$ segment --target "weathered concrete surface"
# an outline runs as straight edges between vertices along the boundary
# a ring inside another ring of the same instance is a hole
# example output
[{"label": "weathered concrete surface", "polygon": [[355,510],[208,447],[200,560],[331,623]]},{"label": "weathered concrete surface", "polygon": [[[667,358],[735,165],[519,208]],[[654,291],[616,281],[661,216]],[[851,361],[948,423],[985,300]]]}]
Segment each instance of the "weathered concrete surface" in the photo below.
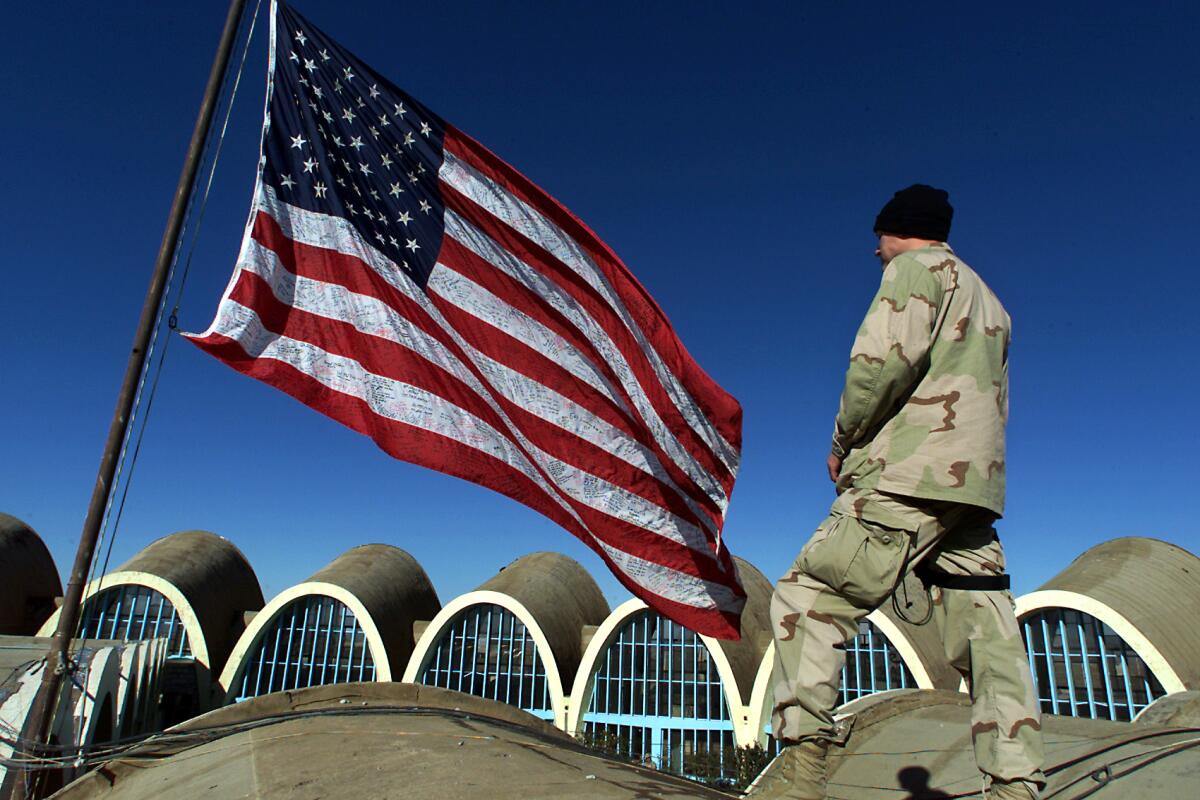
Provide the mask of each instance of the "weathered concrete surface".
[{"label": "weathered concrete surface", "polygon": [[139,756],[110,762],[54,795],[58,800],[150,800],[154,798],[288,798],[294,800],[333,798],[444,800],[527,798],[531,800],[701,798],[729,800],[730,796],[645,768],[614,761],[586,750],[552,726],[509,706],[436,688],[406,684],[345,684],[270,695],[210,713],[172,729],[171,734],[192,733],[191,741],[147,743]]},{"label": "weathered concrete surface", "polygon": [[32,636],[55,609],[55,600],[63,595],[60,578],[49,551],[39,536],[21,520],[0,512],[0,635]]},{"label": "weathered concrete surface", "polygon": [[[967,696],[947,691],[902,690],[877,694],[844,706],[842,712],[856,714],[847,746],[831,748],[828,797],[858,800],[917,798],[980,797],[981,779],[974,762],[970,736],[970,705]],[[1049,782],[1045,796],[1061,800],[1089,797],[1099,800],[1126,798],[1192,798],[1200,782],[1200,747],[1187,745],[1198,736],[1194,730],[1134,725],[1127,723],[1048,716],[1043,719]]]},{"label": "weathered concrete surface", "polygon": [[1141,712],[1134,720],[1135,726],[1180,727],[1188,727],[1200,729],[1200,690],[1188,690],[1190,691],[1172,693],[1159,698]]},{"label": "weathered concrete surface", "polygon": [[240,550],[228,540],[211,532],[194,530],[171,534],[149,544],[113,573],[106,585],[121,583],[121,572],[143,572],[156,576],[177,587],[187,599],[203,630],[210,661],[208,668],[218,676],[244,626],[244,612],[261,609],[264,603],[260,585],[253,570]]},{"label": "weathered concrete surface", "polygon": [[1196,611],[1200,606],[1200,558],[1179,546],[1155,539],[1136,537],[1125,537],[1104,542],[1083,553],[1062,571],[1038,589],[1068,591],[1089,596],[1120,613],[1158,648],[1187,689],[1200,689],[1200,636],[1196,635]]},{"label": "weathered concrete surface", "polygon": [[609,612],[608,604],[591,575],[573,559],[557,553],[539,552],[524,556],[506,567],[476,589],[507,594],[525,606],[537,621],[550,644],[565,691],[569,692],[583,654],[582,633],[585,626],[601,624]]},{"label": "weathered concrete surface", "polygon": [[369,544],[351,548],[309,578],[307,582],[326,582],[342,587],[358,598],[366,608],[379,631],[394,673],[398,678],[414,649],[414,621],[431,620],[441,608],[435,589],[423,568],[415,558],[402,549],[387,544]]}]

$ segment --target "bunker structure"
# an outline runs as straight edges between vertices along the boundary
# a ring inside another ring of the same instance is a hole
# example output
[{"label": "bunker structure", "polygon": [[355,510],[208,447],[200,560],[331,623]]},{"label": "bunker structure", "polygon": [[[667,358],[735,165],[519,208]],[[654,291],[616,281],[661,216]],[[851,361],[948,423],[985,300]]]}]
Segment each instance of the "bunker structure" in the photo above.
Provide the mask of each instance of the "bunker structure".
[{"label": "bunker structure", "polygon": [[516,560],[478,588],[459,597],[443,608],[423,629],[403,680],[467,693],[513,705],[563,728],[566,723],[571,687],[583,655],[585,634],[608,617],[609,607],[594,579],[575,561],[557,553],[534,553]]},{"label": "bunker structure", "polygon": [[257,613],[241,635],[218,681],[226,702],[235,702],[270,693],[319,685],[367,681],[398,681],[414,650],[414,622],[434,617],[441,607],[435,591],[422,566],[409,553],[387,544],[370,544],[349,549],[305,581],[282,592]]},{"label": "bunker structure", "polygon": [[[574,560],[556,553],[533,553],[510,563],[476,589],[441,604],[428,576],[411,554],[379,543],[350,549],[301,583],[284,590],[264,606],[253,570],[233,545],[215,534],[190,530],[158,540],[86,590],[82,636],[104,640],[159,642],[168,659],[161,678],[165,704],[181,681],[171,665],[190,667],[197,702],[191,713],[289,691],[337,684],[402,682],[472,695],[519,709],[591,745],[625,759],[682,775],[733,773],[736,750],[754,745],[777,749],[769,734],[774,653],[769,617],[772,583],[750,563],[736,561],[747,598],[739,641],[720,641],[696,634],[632,599],[611,610],[593,578]],[[1200,602],[1200,559],[1182,548],[1148,538],[1107,541],[1087,551],[1045,585],[1015,602],[1044,713],[1118,722],[1192,718],[1200,685],[1200,635],[1190,622]],[[866,618],[848,646],[841,697],[847,706],[895,690],[960,691],[963,679],[947,662],[934,624],[925,621],[928,597],[915,583]],[[59,588],[37,536],[11,517],[0,518],[0,549],[11,555],[0,567],[31,579],[4,584],[2,620],[22,619],[27,632],[38,623],[17,609],[46,608]],[[184,714],[182,705],[161,715],[166,724]],[[53,630],[53,613],[41,625],[42,636]]]},{"label": "bunker structure", "polygon": [[[186,531],[168,535],[149,544],[114,571],[88,584],[84,591],[80,638],[134,641],[161,639],[166,642],[165,702],[172,707],[166,711],[166,720],[175,722],[221,703],[212,689],[243,628],[245,614],[262,608],[263,598],[256,575],[241,551],[225,538],[206,531]],[[39,636],[51,636],[59,618],[56,610],[39,630]]]},{"label": "bunker structure", "polygon": [[63,593],[60,579],[51,554],[39,536],[25,522],[0,512],[0,635],[32,636],[54,611]]},{"label": "bunker structure", "polygon": [[1200,689],[1200,641],[1195,622],[1196,609],[1200,607],[1200,558],[1178,546],[1154,539],[1129,537],[1107,541],[1089,549],[1038,590],[1018,598],[1016,606],[1043,712],[1058,715],[1130,721],[1157,699],[1168,694]]}]

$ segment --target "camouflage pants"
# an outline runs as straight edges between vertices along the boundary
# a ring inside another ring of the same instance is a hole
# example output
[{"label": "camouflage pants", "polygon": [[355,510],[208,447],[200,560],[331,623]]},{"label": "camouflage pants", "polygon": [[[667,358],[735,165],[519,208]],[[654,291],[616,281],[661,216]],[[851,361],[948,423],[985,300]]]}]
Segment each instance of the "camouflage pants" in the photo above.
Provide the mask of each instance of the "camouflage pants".
[{"label": "camouflage pants", "polygon": [[[927,558],[939,570],[956,575],[1003,575],[1003,552],[988,511],[971,506],[906,498],[854,487],[840,495],[831,512],[799,554],[790,571],[777,583],[770,608],[777,653],[773,677],[775,703],[772,718],[776,738],[795,741],[814,738],[837,739],[832,716],[845,657],[844,645],[856,637],[860,620],[888,599],[906,569]],[[982,772],[1004,781],[1022,779],[1044,784],[1040,712],[1009,592],[939,589],[933,588],[934,618],[950,662],[965,678],[972,698],[972,735],[977,763]]]}]

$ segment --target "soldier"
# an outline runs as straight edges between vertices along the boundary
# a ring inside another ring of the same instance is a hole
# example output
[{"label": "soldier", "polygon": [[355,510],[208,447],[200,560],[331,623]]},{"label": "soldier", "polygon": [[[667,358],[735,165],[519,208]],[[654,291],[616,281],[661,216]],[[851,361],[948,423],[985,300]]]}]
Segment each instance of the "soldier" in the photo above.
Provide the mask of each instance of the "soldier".
[{"label": "soldier", "polygon": [[880,212],[874,225],[883,272],[881,285],[854,342],[827,466],[839,494],[830,512],[775,589],[770,608],[776,645],[773,723],[775,736],[790,747],[782,764],[787,786],[765,787],[764,797],[825,798],[827,746],[843,736],[832,716],[847,644],[857,636],[859,621],[888,598],[907,571],[914,570],[930,588],[934,618],[950,662],[965,677],[972,700],[972,734],[977,765],[984,774],[986,797],[1036,799],[1044,783],[1040,712],[1012,604],[1001,546],[993,525],[1004,507],[1009,316],[988,286],[946,245],[953,213],[945,191],[916,184],[895,194]]}]

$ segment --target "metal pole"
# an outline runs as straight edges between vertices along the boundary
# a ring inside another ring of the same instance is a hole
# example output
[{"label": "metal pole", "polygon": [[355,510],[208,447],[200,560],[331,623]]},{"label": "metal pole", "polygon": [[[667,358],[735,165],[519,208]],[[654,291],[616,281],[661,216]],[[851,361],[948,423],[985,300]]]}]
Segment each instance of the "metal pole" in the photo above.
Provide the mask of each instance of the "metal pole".
[{"label": "metal pole", "polygon": [[[84,583],[92,562],[122,443],[125,439],[139,379],[145,365],[148,346],[166,287],[166,279],[178,242],[187,208],[246,0],[232,0],[200,108],[159,250],[109,431],[58,622],[51,644],[39,689],[30,712],[31,725],[26,738],[40,747],[49,741],[70,645],[78,623]],[[21,779],[13,782],[10,800],[24,797],[37,790],[35,771],[22,770]]]}]

